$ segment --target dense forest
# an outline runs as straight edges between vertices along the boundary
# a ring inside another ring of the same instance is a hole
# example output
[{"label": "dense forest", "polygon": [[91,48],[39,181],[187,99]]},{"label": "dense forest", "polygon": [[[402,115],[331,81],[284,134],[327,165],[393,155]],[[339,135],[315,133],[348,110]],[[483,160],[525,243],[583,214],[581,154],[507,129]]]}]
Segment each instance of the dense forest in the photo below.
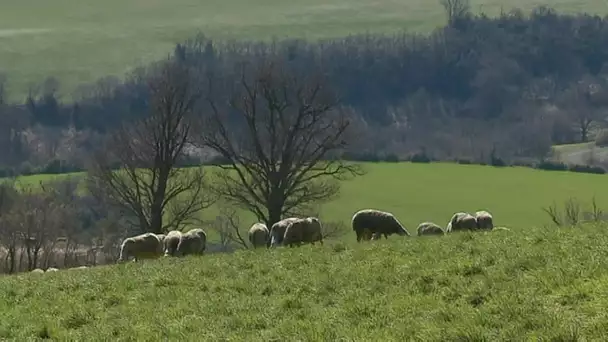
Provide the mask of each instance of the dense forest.
[{"label": "dense forest", "polygon": [[[565,15],[546,7],[539,7],[527,14],[515,10],[493,17],[472,13],[466,8],[446,8],[448,23],[428,34],[367,34],[314,42],[295,39],[269,42],[215,41],[201,34],[176,46],[171,57],[182,64],[230,83],[238,81],[238,66],[244,62],[271,55],[279,58],[301,73],[322,69],[331,88],[338,94],[340,105],[349,108],[353,122],[364,139],[350,146],[344,157],[361,160],[402,159],[420,156],[442,160],[465,160],[488,163],[497,158],[509,162],[544,159],[553,144],[592,141],[604,125],[608,106],[608,18],[589,14]],[[7,78],[0,87],[0,145],[3,151],[0,161],[4,173],[58,172],[85,168],[87,152],[109,131],[127,121],[146,114],[150,105],[146,76],[151,67],[140,67],[121,80],[108,77],[80,88],[74,102],[62,103],[57,95],[61,85],[51,75],[20,104],[2,102]]]}]

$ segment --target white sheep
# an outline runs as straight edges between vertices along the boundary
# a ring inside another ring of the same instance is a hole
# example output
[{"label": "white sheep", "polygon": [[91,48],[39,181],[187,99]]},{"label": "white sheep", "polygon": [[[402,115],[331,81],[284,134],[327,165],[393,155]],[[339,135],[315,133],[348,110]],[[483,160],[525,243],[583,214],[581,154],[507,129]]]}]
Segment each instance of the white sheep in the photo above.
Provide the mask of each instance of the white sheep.
[{"label": "white sheep", "polygon": [[46,272],[57,272],[58,270],[57,268],[51,267],[47,269]]},{"label": "white sheep", "polygon": [[181,239],[182,235],[181,231],[175,230],[171,230],[166,236],[164,240],[164,256],[175,256],[179,243]]},{"label": "white sheep", "polygon": [[251,226],[248,232],[248,237],[250,242],[254,248],[263,247],[267,246],[270,234],[270,233],[266,225],[262,223],[256,223]]},{"label": "white sheep", "polygon": [[161,256],[163,252],[163,245],[157,235],[152,233],[145,233],[137,236],[126,238],[122,243],[118,262],[122,262],[127,260],[133,256],[135,262],[136,260],[145,259],[157,258]]},{"label": "white sheep", "polygon": [[482,210],[475,213],[475,217],[478,229],[487,230],[491,230],[494,228],[493,221],[493,216],[487,211]]},{"label": "white sheep", "polygon": [[463,212],[456,212],[452,217],[448,223],[446,229],[446,233],[458,231],[469,230],[473,230],[477,229],[477,222],[474,216],[470,215],[469,213]]},{"label": "white sheep", "polygon": [[180,241],[177,248],[176,255],[179,256],[183,256],[192,254],[199,255],[203,254],[206,248],[206,244],[207,238],[206,233],[201,228],[196,228],[182,234]]},{"label": "white sheep", "polygon": [[295,245],[299,246],[303,243],[310,243],[314,245],[314,242],[318,241],[323,244],[322,228],[319,219],[315,217],[307,217],[307,218],[295,220],[289,225],[285,231],[282,243],[291,247],[295,244]]},{"label": "white sheep", "polygon": [[300,219],[296,217],[290,217],[277,222],[271,226],[270,233],[270,241],[269,245],[272,247],[278,246],[282,244],[285,232],[290,224]]},{"label": "white sheep", "polygon": [[417,228],[417,232],[418,236],[431,235],[443,235],[444,233],[443,229],[438,225],[432,222],[421,222]]}]

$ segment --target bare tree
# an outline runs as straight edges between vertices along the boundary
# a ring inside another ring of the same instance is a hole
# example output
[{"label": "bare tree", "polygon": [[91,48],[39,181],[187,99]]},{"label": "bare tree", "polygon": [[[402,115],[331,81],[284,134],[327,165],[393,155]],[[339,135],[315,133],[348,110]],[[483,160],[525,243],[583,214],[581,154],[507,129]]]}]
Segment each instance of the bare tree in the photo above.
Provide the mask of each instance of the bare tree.
[{"label": "bare tree", "polygon": [[[350,175],[363,174],[357,165],[340,161],[335,157],[347,144],[349,121],[346,111],[339,107],[335,95],[328,89],[321,73],[307,70],[307,74],[300,74],[290,69],[288,64],[274,60],[264,60],[242,65],[236,83],[221,84],[221,80],[209,76],[209,95],[206,103],[209,107],[202,116],[200,144],[216,151],[227,161],[227,165],[218,165],[212,188],[216,194],[228,202],[252,212],[259,220],[270,226],[287,214],[294,214],[312,204],[328,200],[339,192],[339,181]],[[225,99],[219,94],[229,94]]]},{"label": "bare tree", "polygon": [[605,89],[604,82],[591,76],[587,76],[582,78],[579,82],[562,92],[558,102],[560,106],[567,114],[578,128],[580,136],[580,142],[587,142],[589,139],[589,134],[594,123],[602,118],[605,108],[608,103],[607,98],[608,91]]},{"label": "bare tree", "polygon": [[19,234],[18,221],[15,216],[15,208],[18,208],[20,203],[20,196],[15,187],[14,179],[11,181],[6,181],[0,184],[0,235],[3,247],[6,249],[5,268],[10,273],[14,273],[16,269],[16,256],[19,239]]},{"label": "bare tree", "polygon": [[[112,134],[102,150],[96,151],[88,176],[88,187],[96,197],[106,197],[134,218],[130,223],[139,227],[140,231],[158,233],[179,227],[187,223],[196,213],[212,204],[213,200],[205,191],[206,185],[202,168],[178,169],[177,164],[185,154],[185,149],[190,139],[192,109],[201,94],[192,83],[186,69],[168,61],[150,78],[148,83],[150,94],[150,115],[136,122],[125,124]],[[115,163],[121,168],[112,170]]]},{"label": "bare tree", "polygon": [[248,246],[240,231],[241,221],[236,210],[222,203],[219,207],[219,214],[216,218],[210,225],[218,234],[220,239],[220,248],[222,252],[230,251],[232,243],[248,249]]},{"label": "bare tree", "polygon": [[455,21],[462,18],[466,18],[470,13],[470,0],[440,0],[440,4],[443,6],[445,11],[448,18],[448,24],[453,25]]}]

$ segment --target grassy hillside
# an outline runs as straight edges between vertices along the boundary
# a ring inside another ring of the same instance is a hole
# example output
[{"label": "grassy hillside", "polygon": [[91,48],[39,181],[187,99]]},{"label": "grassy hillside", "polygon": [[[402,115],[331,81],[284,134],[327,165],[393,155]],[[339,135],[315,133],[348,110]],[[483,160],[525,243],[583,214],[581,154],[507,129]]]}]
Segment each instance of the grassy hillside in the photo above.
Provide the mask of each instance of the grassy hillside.
[{"label": "grassy hillside", "polygon": [[0,278],[0,338],[23,340],[39,337],[57,340],[131,340],[154,341],[164,340],[331,341],[341,340],[406,341],[464,341],[535,340],[572,341],[581,339],[604,340],[608,338],[608,322],[605,318],[605,309],[608,304],[608,260],[602,256],[608,253],[608,231],[605,226],[548,230],[520,226],[518,231],[498,231],[486,233],[459,233],[444,237],[404,238],[394,236],[387,240],[358,244],[353,242],[268,250],[248,251],[99,267],[85,270],[40,274],[23,274]]},{"label": "grassy hillside", "polygon": [[553,146],[553,149],[556,153],[557,160],[567,163],[584,165],[589,163],[590,160],[594,160],[598,162],[604,162],[608,160],[608,148],[604,147],[597,147],[594,142],[586,143],[560,145]]},{"label": "grassy hillside", "polygon": [[[104,1],[84,0],[80,1],[64,0],[4,0],[0,14],[0,72],[6,72],[9,77],[13,99],[20,99],[26,94],[30,83],[38,83],[48,76],[57,76],[62,83],[64,94],[70,94],[77,84],[112,74],[120,76],[131,67],[157,59],[169,53],[175,43],[193,35],[200,30],[213,37],[250,38],[268,38],[272,36],[331,37],[363,32],[392,32],[404,29],[418,31],[429,30],[444,22],[444,13],[437,1],[413,0],[396,1],[392,0],[367,1],[359,0],[315,0],[293,1],[267,0],[248,1],[244,0],[176,0],[172,1],[150,0],[108,0]],[[472,0],[473,9],[496,15],[502,8],[509,9],[515,7],[529,9],[546,1],[530,1]],[[569,12],[587,11],[606,13],[605,3],[599,1],[559,0],[550,3],[557,9]]]},{"label": "grassy hillside", "polygon": [[[368,174],[349,181],[345,181],[340,196],[331,202],[321,207],[321,218],[325,221],[341,221],[349,225],[354,212],[363,208],[375,208],[393,212],[412,233],[420,222],[430,220],[442,225],[446,224],[455,211],[475,211],[486,207],[492,212],[497,224],[516,227],[543,226],[551,221],[541,209],[555,202],[559,205],[572,196],[587,204],[595,195],[599,206],[608,207],[608,176],[566,172],[544,171],[518,167],[498,168],[489,166],[465,165],[442,163],[424,164],[402,163],[368,163],[363,165]],[[52,176],[37,175],[21,178],[22,183],[31,184]],[[202,213],[203,219],[213,219],[217,214],[216,207]],[[243,230],[253,223],[253,216],[244,215],[242,220]]]}]

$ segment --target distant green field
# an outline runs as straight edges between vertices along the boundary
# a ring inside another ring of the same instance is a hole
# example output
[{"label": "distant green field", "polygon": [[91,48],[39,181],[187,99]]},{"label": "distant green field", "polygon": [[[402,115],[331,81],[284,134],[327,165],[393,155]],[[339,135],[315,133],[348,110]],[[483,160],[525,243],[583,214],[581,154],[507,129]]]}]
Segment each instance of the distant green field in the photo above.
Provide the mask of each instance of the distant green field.
[{"label": "distant green field", "polygon": [[[176,0],[172,1],[152,0],[108,0],[104,1],[84,0],[4,0],[1,5],[0,18],[0,71],[9,74],[11,100],[22,100],[30,84],[39,84],[46,76],[55,76],[61,81],[63,97],[68,99],[77,85],[108,75],[122,76],[130,68],[166,56],[176,43],[201,31],[211,37],[244,39],[295,36],[311,38],[343,36],[351,33],[372,32],[395,32],[405,29],[413,31],[427,31],[443,23],[445,19],[443,11],[437,0],[381,0],[375,1],[353,0],[308,0],[296,1],[262,0],[253,1],[237,0]],[[491,14],[517,7],[527,9],[548,2],[558,10],[570,12],[608,12],[604,2],[574,0],[536,1],[472,0],[473,9]]]},{"label": "distant green field", "polygon": [[[42,274],[22,274],[0,278],[0,339],[22,341],[38,339],[104,341],[496,341],[608,341],[608,322],[605,311],[608,304],[608,231],[605,226],[556,229],[533,228],[524,224],[519,232],[457,233],[442,237],[397,237],[358,244],[353,241],[295,248],[261,249],[178,259],[172,258]],[[507,199],[513,202],[530,203],[524,191],[516,198],[514,190]],[[523,188],[530,182],[519,179]],[[420,200],[426,204],[428,197],[423,195]],[[433,175],[419,182],[432,181]]]},{"label": "distant green field", "polygon": [[[363,208],[373,208],[393,212],[412,233],[420,222],[429,220],[445,226],[454,212],[459,211],[473,212],[480,209],[487,209],[493,213],[497,226],[522,227],[541,226],[550,223],[549,217],[540,209],[555,202],[561,206],[565,200],[571,197],[580,200],[584,206],[595,196],[598,203],[608,209],[608,176],[566,172],[544,171],[518,167],[498,168],[489,166],[463,165],[443,163],[424,164],[404,163],[363,163],[367,174],[350,181],[345,181],[340,196],[333,201],[321,207],[321,218],[325,221],[339,221],[349,225],[354,212]],[[21,178],[24,184],[31,184],[50,177],[38,175]],[[214,219],[218,212],[213,207],[202,214],[202,219]],[[244,215],[242,220],[243,230],[253,223],[252,215]]]}]

